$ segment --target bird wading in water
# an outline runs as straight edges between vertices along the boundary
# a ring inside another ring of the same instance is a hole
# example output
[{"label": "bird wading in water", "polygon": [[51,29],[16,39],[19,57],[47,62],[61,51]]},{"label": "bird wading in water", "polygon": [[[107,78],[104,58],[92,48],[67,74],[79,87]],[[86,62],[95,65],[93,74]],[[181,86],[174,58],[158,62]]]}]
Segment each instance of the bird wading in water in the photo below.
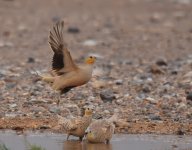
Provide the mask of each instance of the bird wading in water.
[{"label": "bird wading in water", "polygon": [[88,107],[89,108],[85,108],[85,112],[83,117],[79,117],[68,119],[64,118],[60,116],[58,116],[59,124],[63,130],[64,130],[66,134],[67,132],[67,140],[68,140],[70,135],[72,135],[80,138],[79,139],[81,142],[85,134],[85,131],[92,121],[92,115],[93,111],[92,109]]}]

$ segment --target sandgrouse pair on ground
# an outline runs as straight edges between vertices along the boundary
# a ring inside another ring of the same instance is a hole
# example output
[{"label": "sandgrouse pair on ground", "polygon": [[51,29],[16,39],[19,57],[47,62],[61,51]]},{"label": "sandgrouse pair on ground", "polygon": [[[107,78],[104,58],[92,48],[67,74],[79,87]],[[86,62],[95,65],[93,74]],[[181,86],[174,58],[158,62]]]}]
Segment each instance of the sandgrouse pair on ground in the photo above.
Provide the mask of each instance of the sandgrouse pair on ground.
[{"label": "sandgrouse pair on ground", "polygon": [[[41,76],[42,80],[46,82],[51,83],[53,90],[61,92],[60,94],[66,93],[70,90],[75,87],[80,86],[88,82],[92,78],[93,65],[96,59],[95,57],[91,56],[86,59],[84,64],[79,65],[75,64],[66,45],[64,41],[63,34],[64,22],[62,21],[56,23],[53,28],[50,32],[49,39],[49,43],[54,53],[52,63],[52,70],[50,76]],[[114,127],[113,123],[107,120],[98,120],[92,121],[92,109],[86,107],[84,117],[78,117],[70,119],[66,119],[62,117],[58,116],[59,120],[59,123],[67,134],[67,140],[71,134],[78,137],[81,141],[86,134],[86,139],[90,142],[104,142],[109,143],[110,139],[111,139],[114,132]],[[59,96],[58,103],[61,101]]]}]

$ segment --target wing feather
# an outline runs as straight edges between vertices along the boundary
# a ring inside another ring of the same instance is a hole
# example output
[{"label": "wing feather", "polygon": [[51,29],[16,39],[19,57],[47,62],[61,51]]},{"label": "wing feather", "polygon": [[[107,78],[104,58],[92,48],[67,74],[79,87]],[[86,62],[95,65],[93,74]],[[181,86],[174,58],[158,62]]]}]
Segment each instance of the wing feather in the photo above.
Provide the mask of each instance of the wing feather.
[{"label": "wing feather", "polygon": [[67,48],[63,38],[63,33],[64,23],[62,20],[61,22],[57,22],[51,31],[50,30],[49,41],[50,47],[51,47],[54,53],[52,63],[52,68],[56,73],[56,74],[60,75],[72,70],[77,69],[77,67],[74,62],[70,54],[70,53]]}]

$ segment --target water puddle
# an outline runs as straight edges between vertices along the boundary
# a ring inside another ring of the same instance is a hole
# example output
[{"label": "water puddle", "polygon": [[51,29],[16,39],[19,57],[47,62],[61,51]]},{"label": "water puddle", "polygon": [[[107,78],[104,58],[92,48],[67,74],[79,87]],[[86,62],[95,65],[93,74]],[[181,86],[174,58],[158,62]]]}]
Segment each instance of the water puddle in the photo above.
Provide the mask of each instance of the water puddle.
[{"label": "water puddle", "polygon": [[[170,150],[168,149],[175,150],[192,150],[192,136],[185,136],[163,135],[122,135],[118,134],[114,136],[110,144],[106,145],[107,144],[91,144],[84,141],[82,142],[77,141],[77,139],[71,136],[71,139],[68,141],[66,141],[66,135],[62,134],[42,133],[34,133],[28,132],[24,135],[17,135],[15,132],[11,131],[7,131],[3,132],[0,132],[0,144],[6,146],[8,150],[24,150],[29,149],[29,145],[35,145],[42,148],[42,150]],[[0,149],[1,150],[1,146]]]}]

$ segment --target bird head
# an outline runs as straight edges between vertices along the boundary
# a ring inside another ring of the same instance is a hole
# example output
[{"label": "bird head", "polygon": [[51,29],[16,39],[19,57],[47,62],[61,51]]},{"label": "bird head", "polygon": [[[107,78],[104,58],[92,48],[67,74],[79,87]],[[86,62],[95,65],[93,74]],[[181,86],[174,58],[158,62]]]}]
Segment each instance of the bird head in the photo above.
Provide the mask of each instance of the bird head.
[{"label": "bird head", "polygon": [[85,116],[89,116],[92,115],[93,111],[91,108],[87,107],[86,109],[85,107]]},{"label": "bird head", "polygon": [[96,60],[96,57],[92,56],[88,56],[90,57],[86,58],[85,63],[88,64],[94,64]]},{"label": "bird head", "polygon": [[89,127],[88,127],[85,132],[85,134],[86,138],[90,140],[95,138],[95,136],[94,132],[91,131]]}]

